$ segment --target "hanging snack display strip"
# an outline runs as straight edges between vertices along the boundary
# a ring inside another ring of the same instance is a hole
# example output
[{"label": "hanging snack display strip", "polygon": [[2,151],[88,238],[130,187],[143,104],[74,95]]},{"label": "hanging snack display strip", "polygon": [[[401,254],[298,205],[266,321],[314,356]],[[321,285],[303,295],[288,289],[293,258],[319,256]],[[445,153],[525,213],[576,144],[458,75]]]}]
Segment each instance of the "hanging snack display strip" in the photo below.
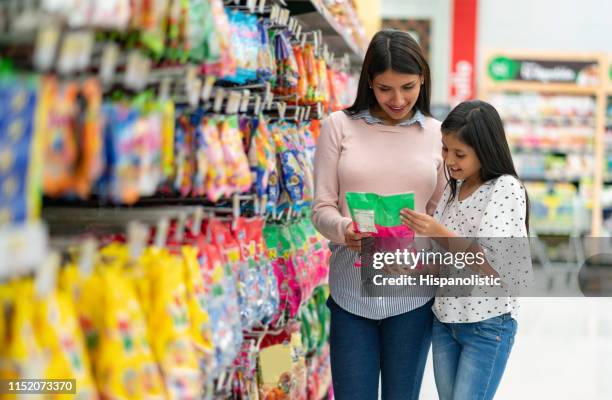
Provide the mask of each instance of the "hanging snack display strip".
[{"label": "hanging snack display strip", "polygon": [[[49,223],[53,252],[47,256],[45,239],[30,243],[40,261],[18,255],[1,263],[0,274],[0,343],[1,376],[14,378],[77,379],[77,398],[255,398],[322,398],[329,387],[328,318],[324,303],[329,249],[310,222],[309,207],[313,194],[312,165],[320,121],[325,113],[346,107],[353,99],[339,97],[356,77],[343,62],[335,63],[322,47],[317,33],[301,32],[287,11],[261,1],[256,11],[251,4],[225,7],[220,0],[92,1],[55,0],[16,6],[12,0],[1,6],[12,17],[1,34],[11,38],[24,29],[34,31],[32,47],[21,47],[4,40],[0,72],[0,185],[0,245],[11,246],[39,231],[41,219]],[[271,387],[262,380],[272,361],[260,352],[283,337],[294,361],[291,371]],[[16,21],[39,21],[30,26]],[[181,205],[191,200],[194,207]]]}]

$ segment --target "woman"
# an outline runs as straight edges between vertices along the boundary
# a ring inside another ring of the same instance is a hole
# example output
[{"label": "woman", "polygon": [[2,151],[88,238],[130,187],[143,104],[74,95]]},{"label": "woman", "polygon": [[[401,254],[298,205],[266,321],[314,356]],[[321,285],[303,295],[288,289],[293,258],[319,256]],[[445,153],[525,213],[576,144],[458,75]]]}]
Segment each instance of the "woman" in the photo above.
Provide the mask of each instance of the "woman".
[{"label": "woman", "polygon": [[365,55],[355,103],[344,112],[335,112],[323,121],[315,158],[315,195],[312,218],[317,229],[330,240],[332,252],[329,282],[331,295],[327,302],[331,312],[331,357],[334,394],[338,400],[378,399],[379,376],[382,383],[382,399],[418,399],[425,364],[431,341],[433,289],[428,287],[413,288],[410,295],[402,297],[368,297],[362,294],[360,271],[355,265],[364,235],[354,231],[345,198],[346,191],[373,192],[383,195],[413,191],[415,195],[415,210],[432,214],[445,185],[441,148],[440,123],[430,116],[430,71],[421,49],[408,33],[385,29],[374,36]]}]

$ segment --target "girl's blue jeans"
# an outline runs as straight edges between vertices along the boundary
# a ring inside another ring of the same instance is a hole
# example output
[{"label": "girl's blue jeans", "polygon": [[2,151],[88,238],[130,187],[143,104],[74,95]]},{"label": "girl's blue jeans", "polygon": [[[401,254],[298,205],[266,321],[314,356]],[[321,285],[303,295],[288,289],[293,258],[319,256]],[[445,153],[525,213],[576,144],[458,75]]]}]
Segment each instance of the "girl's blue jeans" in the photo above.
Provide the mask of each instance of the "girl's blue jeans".
[{"label": "girl's blue jeans", "polygon": [[509,313],[474,323],[442,323],[434,316],[432,339],[432,349],[435,381],[440,400],[489,400],[493,398],[500,382],[512,347],[517,329],[517,323]]}]

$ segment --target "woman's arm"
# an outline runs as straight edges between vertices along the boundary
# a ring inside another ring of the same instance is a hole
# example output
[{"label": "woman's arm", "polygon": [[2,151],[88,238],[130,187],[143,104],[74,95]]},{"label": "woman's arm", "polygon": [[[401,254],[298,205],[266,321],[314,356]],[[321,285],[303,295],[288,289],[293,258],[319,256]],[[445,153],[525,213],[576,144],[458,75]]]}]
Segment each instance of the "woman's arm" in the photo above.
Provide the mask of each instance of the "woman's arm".
[{"label": "woman's arm", "polygon": [[312,211],[312,222],[320,233],[333,242],[345,245],[345,235],[348,226],[352,223],[351,219],[341,215],[339,205],[338,163],[341,149],[341,133],[335,126],[332,114],[321,123],[321,131],[316,148],[314,166],[314,182],[315,190]]}]

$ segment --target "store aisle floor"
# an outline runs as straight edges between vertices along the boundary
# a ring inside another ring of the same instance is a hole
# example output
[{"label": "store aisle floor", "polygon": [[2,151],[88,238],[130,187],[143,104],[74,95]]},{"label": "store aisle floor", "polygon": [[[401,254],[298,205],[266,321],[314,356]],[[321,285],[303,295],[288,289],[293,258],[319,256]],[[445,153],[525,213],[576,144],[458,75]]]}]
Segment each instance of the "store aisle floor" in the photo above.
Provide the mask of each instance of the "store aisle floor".
[{"label": "store aisle floor", "polygon": [[[538,399],[572,400],[576,399],[601,400],[612,398],[612,381],[609,374],[612,369],[612,298],[527,298],[521,300],[521,312],[519,318],[519,331],[507,369],[495,400]],[[437,400],[430,354],[429,363],[426,369],[421,396],[422,400]]]}]

